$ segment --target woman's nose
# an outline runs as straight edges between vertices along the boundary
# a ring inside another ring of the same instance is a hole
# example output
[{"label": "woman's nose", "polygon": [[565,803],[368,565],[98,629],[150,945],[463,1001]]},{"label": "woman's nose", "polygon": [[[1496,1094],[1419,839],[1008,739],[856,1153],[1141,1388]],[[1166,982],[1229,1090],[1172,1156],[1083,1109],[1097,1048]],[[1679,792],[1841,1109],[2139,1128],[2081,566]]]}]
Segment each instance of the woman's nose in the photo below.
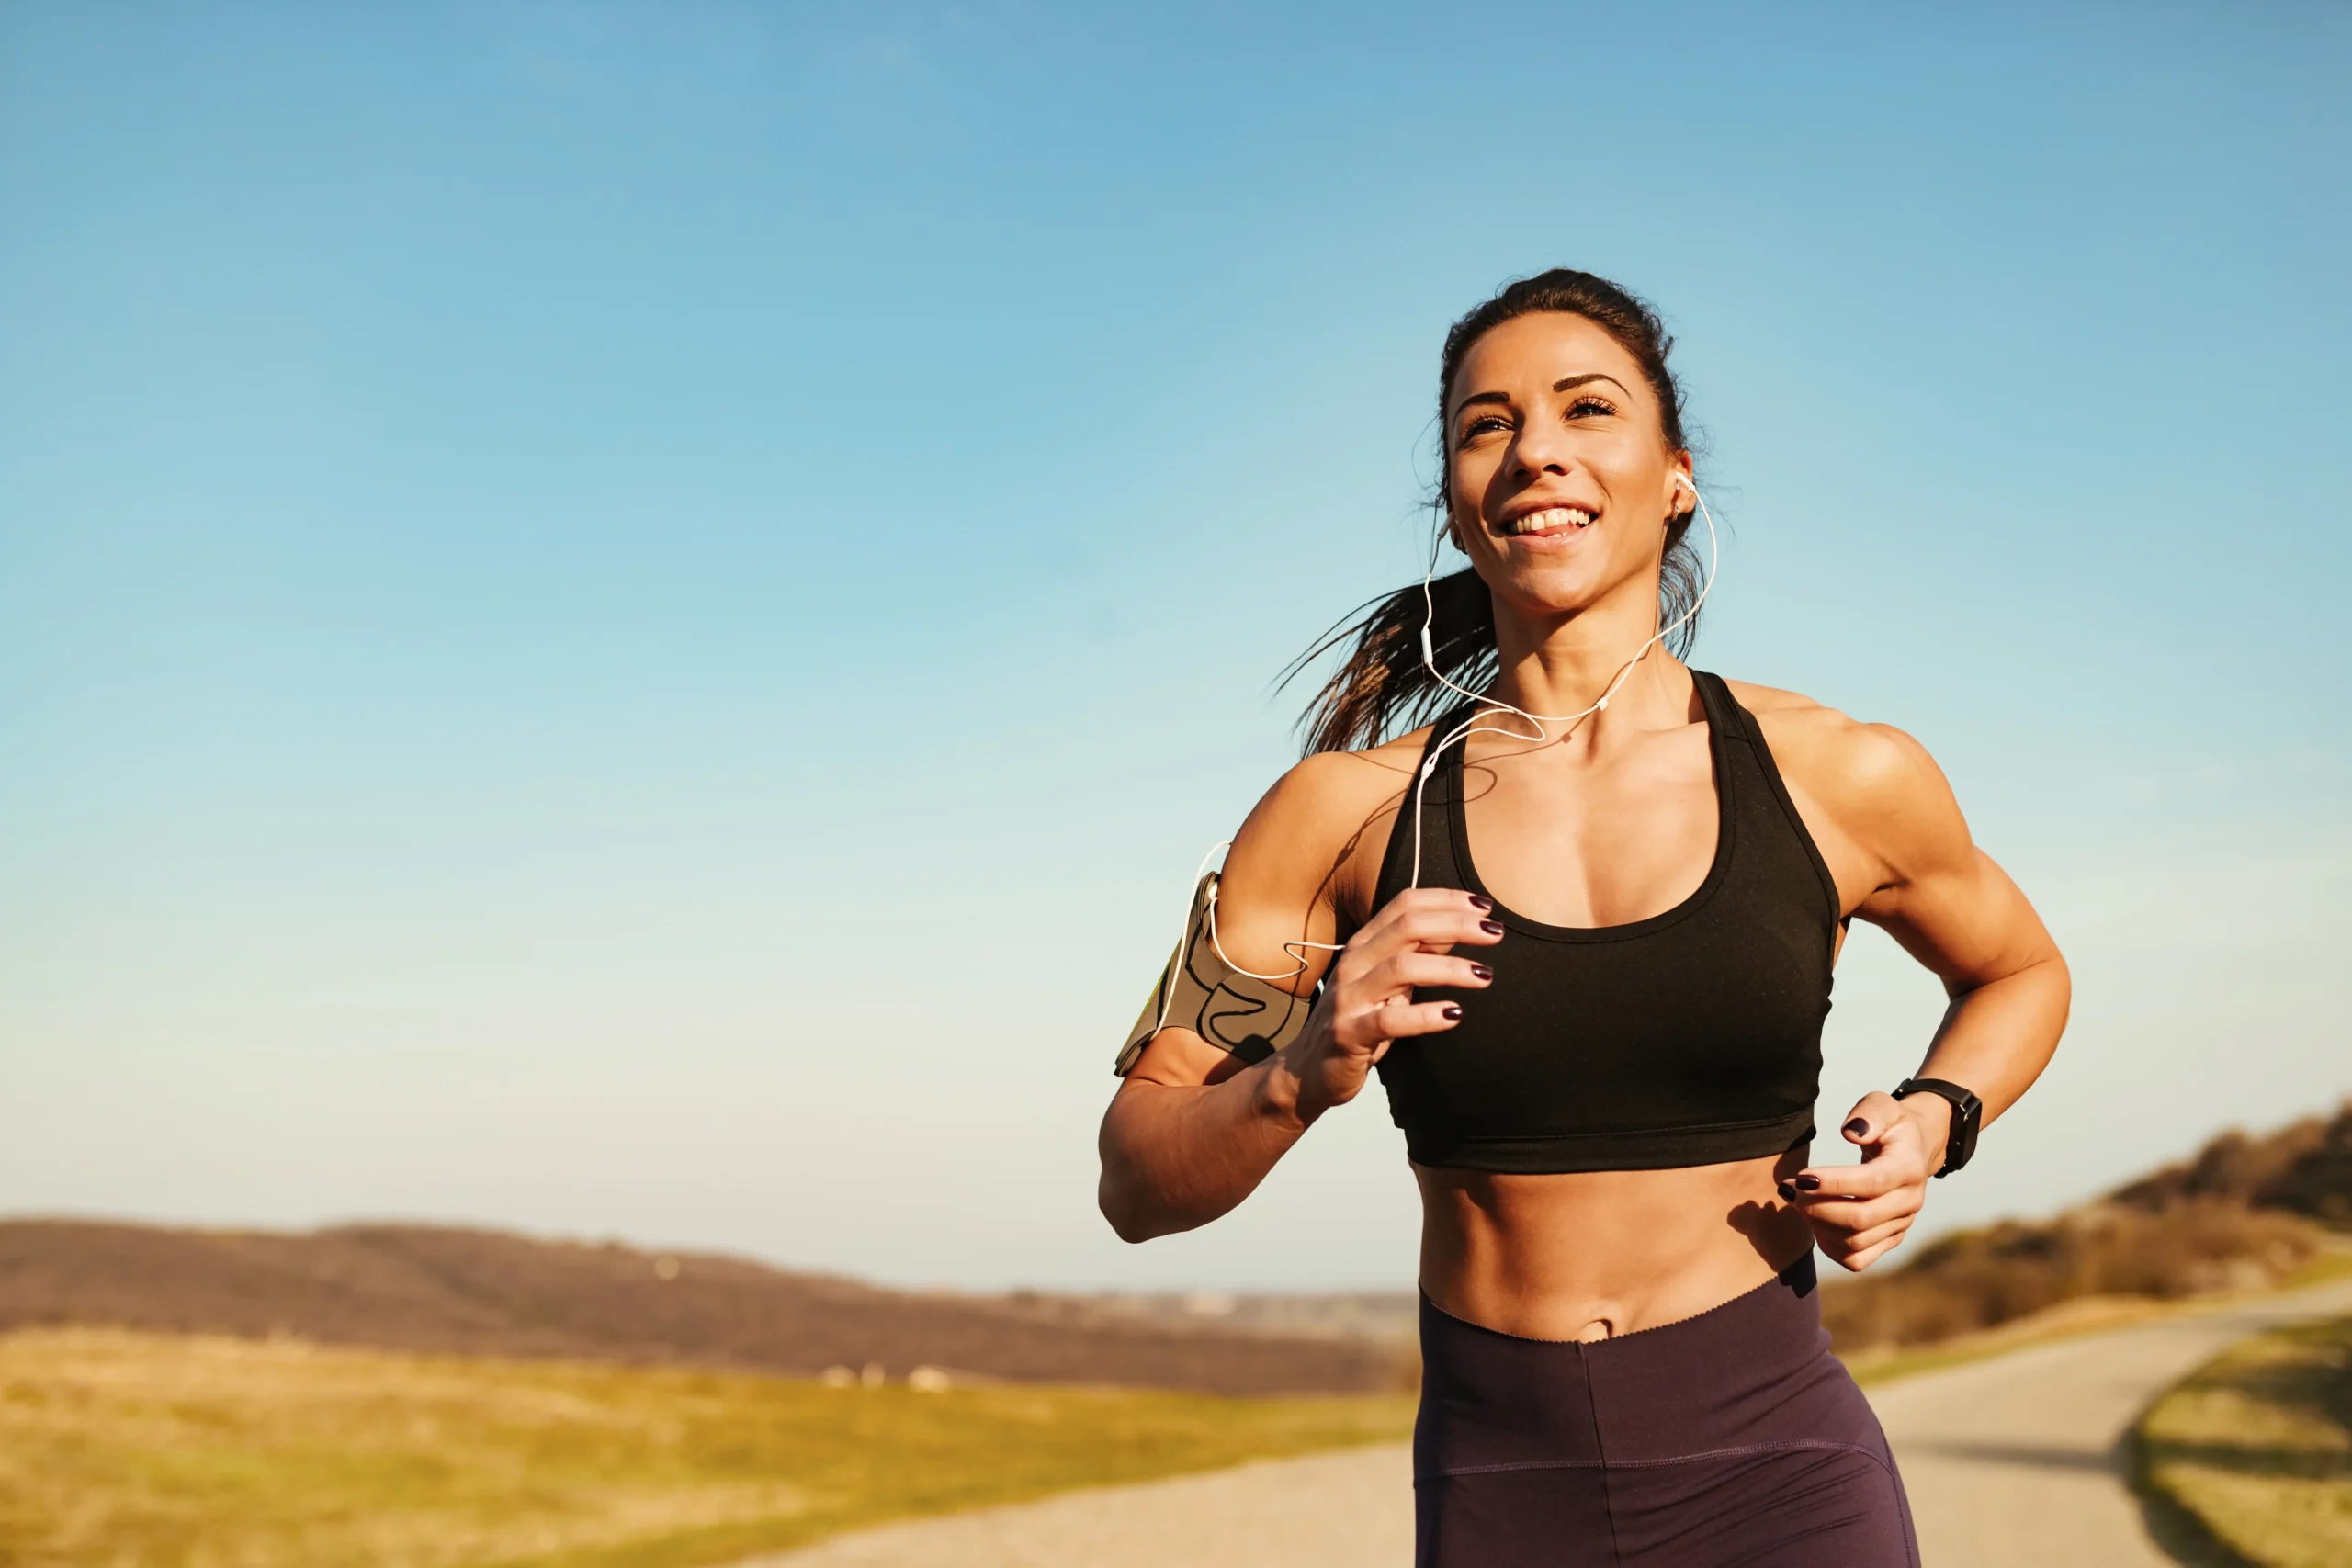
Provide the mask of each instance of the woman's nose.
[{"label": "woman's nose", "polygon": [[1532,479],[1542,473],[1566,473],[1574,464],[1565,433],[1538,420],[1520,432],[1511,450],[1512,466],[1521,479]]}]

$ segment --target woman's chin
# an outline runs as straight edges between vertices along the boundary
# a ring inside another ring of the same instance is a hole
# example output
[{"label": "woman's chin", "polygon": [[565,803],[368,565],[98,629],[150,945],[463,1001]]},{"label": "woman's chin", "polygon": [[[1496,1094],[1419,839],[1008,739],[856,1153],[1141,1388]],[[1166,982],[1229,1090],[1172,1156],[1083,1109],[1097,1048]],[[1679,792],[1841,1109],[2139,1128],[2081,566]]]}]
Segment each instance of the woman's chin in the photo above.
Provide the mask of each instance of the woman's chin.
[{"label": "woman's chin", "polygon": [[1499,581],[1490,577],[1489,585],[1516,611],[1532,618],[1563,619],[1588,612],[1607,597],[1611,584],[1588,562],[1573,566],[1515,562]]}]

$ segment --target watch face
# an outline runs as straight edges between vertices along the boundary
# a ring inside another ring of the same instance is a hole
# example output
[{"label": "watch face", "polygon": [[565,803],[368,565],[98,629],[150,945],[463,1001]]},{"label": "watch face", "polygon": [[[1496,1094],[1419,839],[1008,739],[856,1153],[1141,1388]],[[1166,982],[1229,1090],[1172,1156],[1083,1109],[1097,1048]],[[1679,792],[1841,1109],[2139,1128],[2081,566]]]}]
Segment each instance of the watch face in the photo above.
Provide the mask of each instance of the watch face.
[{"label": "watch face", "polygon": [[1954,1120],[1947,1157],[1946,1169],[1957,1169],[1972,1156],[1979,1128],[1982,1104],[1972,1094]]}]

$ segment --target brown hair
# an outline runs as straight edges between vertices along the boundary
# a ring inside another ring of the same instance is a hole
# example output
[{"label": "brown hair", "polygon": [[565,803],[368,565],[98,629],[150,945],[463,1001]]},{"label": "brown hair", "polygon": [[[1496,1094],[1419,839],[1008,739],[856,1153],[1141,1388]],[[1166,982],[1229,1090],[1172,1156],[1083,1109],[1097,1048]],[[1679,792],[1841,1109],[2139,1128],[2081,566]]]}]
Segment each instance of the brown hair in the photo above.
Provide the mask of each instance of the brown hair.
[{"label": "brown hair", "polygon": [[[1364,748],[1428,722],[1447,706],[1453,695],[1420,661],[1419,633],[1425,613],[1420,584],[1374,600],[1326,635],[1283,673],[1284,684],[1324,653],[1351,642],[1344,660],[1319,689],[1301,722],[1306,753]],[[1652,306],[1610,281],[1577,270],[1555,269],[1511,284],[1457,321],[1444,339],[1438,388],[1439,478],[1430,504],[1442,528],[1452,508],[1446,446],[1446,402],[1455,374],[1472,344],[1496,326],[1523,314],[1553,311],[1577,315],[1599,325],[1634,357],[1657,400],[1665,442],[1672,451],[1687,451],[1682,393],[1667,362],[1673,342]],[[1497,650],[1491,592],[1469,567],[1429,583],[1431,642],[1436,666],[1450,680],[1475,690],[1495,679]],[[1693,513],[1684,512],[1668,521],[1659,586],[1661,625],[1670,624],[1691,607],[1700,588],[1699,562],[1687,539]],[[1667,640],[1678,658],[1688,651],[1698,630],[1695,615]]]}]

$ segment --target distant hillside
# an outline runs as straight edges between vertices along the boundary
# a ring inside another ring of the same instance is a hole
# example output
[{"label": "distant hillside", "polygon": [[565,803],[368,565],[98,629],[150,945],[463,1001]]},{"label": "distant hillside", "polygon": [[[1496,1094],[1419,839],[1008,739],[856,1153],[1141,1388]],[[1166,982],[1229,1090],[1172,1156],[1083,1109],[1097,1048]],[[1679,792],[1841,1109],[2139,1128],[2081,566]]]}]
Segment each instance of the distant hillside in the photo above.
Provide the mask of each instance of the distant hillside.
[{"label": "distant hillside", "polygon": [[[894,1380],[922,1365],[1006,1381],[1108,1383],[1235,1393],[1395,1391],[1412,1382],[1410,1292],[1277,1295],[1079,1296],[1024,1292],[1003,1297],[899,1292],[730,1258],[422,1225],[355,1225],[305,1233],[199,1231],[82,1222],[0,1221],[0,1328],[72,1324],[262,1337],[279,1332],[323,1342],[434,1352],[691,1364],[807,1375],[877,1364]],[[2225,1133],[2196,1154],[2047,1222],[2007,1222],[1939,1237],[1898,1268],[1831,1281],[1822,1293],[1825,1319],[1841,1353],[1937,1342],[2087,1296],[2172,1297],[2269,1284],[2305,1266],[2330,1243],[2327,1227],[2352,1233],[2352,1105],[2265,1135]]]},{"label": "distant hillside", "polygon": [[69,1221],[0,1221],[0,1328],[71,1324],[257,1337],[281,1333],[325,1342],[434,1352],[696,1364],[805,1375],[877,1363],[894,1380],[919,1365],[1012,1381],[1113,1383],[1236,1393],[1393,1391],[1409,1384],[1411,1363],[1396,1347],[1349,1337],[1237,1332],[1159,1322],[1124,1322],[1047,1297],[1002,1298],[898,1292],[726,1258],[539,1239],[487,1231],[410,1225],[356,1225],[304,1233],[199,1231]]},{"label": "distant hillside", "polygon": [[2254,1208],[2303,1215],[2336,1229],[2352,1231],[2352,1101],[2331,1117],[2310,1117],[2272,1134],[2256,1137],[2233,1129],[2211,1141],[2197,1156],[2124,1186],[2110,1196],[2114,1201],[2152,1212],[2184,1200],[2210,1199],[2239,1202]]},{"label": "distant hillside", "polygon": [[1835,1282],[1823,1292],[1825,1320],[1841,1354],[1884,1345],[1920,1345],[2002,1324],[2069,1300],[2091,1296],[2181,1297],[2218,1290],[2260,1288],[2304,1267],[2328,1242],[2326,1227],[2352,1232],[2352,1102],[2331,1117],[2312,1117],[2262,1136],[2233,1130],[2212,1140],[2191,1159],[2158,1170],[2048,1222],[2007,1222],[1939,1237],[1901,1268]]}]

